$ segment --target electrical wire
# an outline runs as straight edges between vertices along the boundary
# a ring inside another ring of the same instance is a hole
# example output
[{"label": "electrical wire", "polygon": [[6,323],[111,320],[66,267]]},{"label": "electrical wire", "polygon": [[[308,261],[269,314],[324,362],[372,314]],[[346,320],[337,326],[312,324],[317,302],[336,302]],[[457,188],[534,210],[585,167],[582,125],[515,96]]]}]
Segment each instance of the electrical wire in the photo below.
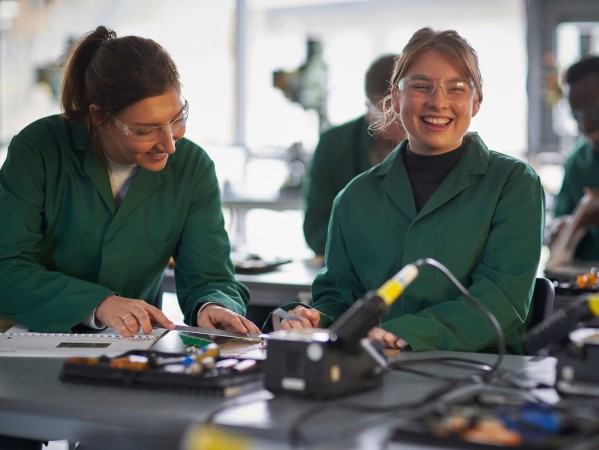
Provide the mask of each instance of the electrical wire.
[{"label": "electrical wire", "polygon": [[[389,361],[388,366],[389,370],[409,370],[406,366],[413,365],[424,364],[434,362],[443,362],[460,367],[469,365],[474,366],[476,370],[482,373],[490,373],[493,371],[493,367],[478,360],[469,358],[448,356],[434,356],[432,357],[426,357],[415,359],[402,360],[398,359]],[[414,369],[410,369],[417,373],[425,376],[429,375],[433,377],[444,378],[436,374],[431,374],[427,372]]]},{"label": "electrical wire", "polygon": [[495,362],[491,365],[472,359],[460,357],[438,357],[414,359],[403,361],[396,361],[390,364],[389,369],[394,370],[400,369],[431,378],[449,380],[447,383],[431,391],[424,397],[412,402],[403,402],[385,406],[363,405],[354,405],[344,402],[337,402],[326,404],[321,404],[304,412],[290,425],[289,434],[289,442],[292,448],[296,449],[304,440],[300,428],[308,420],[334,408],[342,408],[354,410],[361,412],[380,413],[395,412],[420,406],[432,400],[438,400],[441,396],[453,394],[464,383],[464,379],[441,377],[437,374],[432,374],[428,372],[406,367],[410,365],[423,364],[429,362],[442,362],[469,365],[473,365],[480,374],[480,379],[472,375],[466,388],[477,385],[482,386],[493,378],[501,364],[506,353],[505,336],[501,327],[494,315],[483,305],[473,297],[454,275],[441,263],[431,258],[424,258],[413,263],[418,267],[428,265],[438,270],[446,276],[452,284],[456,286],[469,303],[481,312],[484,317],[491,323],[497,338],[498,353]]},{"label": "electrical wire", "polygon": [[[290,447],[294,450],[300,449],[302,442],[309,445],[309,443],[303,436],[299,427],[305,426],[306,422],[313,419],[318,416],[333,409],[340,409],[356,411],[362,413],[388,413],[395,414],[401,411],[420,407],[430,401],[436,399],[445,394],[453,392],[457,386],[463,382],[463,380],[453,380],[432,390],[425,396],[413,401],[396,403],[385,405],[370,405],[350,403],[348,402],[331,400],[327,403],[321,402],[317,405],[304,412],[299,416],[290,424],[288,436]],[[350,434],[355,434],[360,431],[360,427],[354,426],[351,432],[344,431],[346,437]],[[377,417],[375,421],[379,421],[381,417]]]},{"label": "electrical wire", "polygon": [[[452,284],[456,286],[469,303],[481,312],[484,317],[489,321],[493,328],[497,338],[498,355],[496,359],[492,365],[473,359],[460,357],[438,357],[413,359],[393,362],[389,365],[388,370],[402,370],[448,382],[432,390],[423,398],[408,402],[403,402],[380,406],[348,403],[349,402],[329,401],[328,403],[320,402],[314,407],[303,412],[290,424],[288,437],[291,448],[298,449],[302,443],[310,445],[303,435],[301,429],[307,422],[332,409],[343,409],[366,413],[394,414],[410,409],[421,407],[431,401],[438,401],[443,397],[450,401],[464,393],[471,393],[478,389],[483,389],[487,382],[492,380],[503,360],[506,351],[505,336],[500,324],[492,313],[469,293],[456,277],[442,263],[430,258],[423,258],[413,264],[418,267],[428,265],[438,270],[446,276]],[[407,366],[427,363],[428,362],[443,362],[456,365],[474,366],[477,372],[467,379],[451,377],[444,377]],[[355,434],[360,427],[354,427],[351,434]]]},{"label": "electrical wire", "polygon": [[490,379],[495,373],[501,364],[503,360],[506,350],[505,336],[502,328],[494,315],[481,303],[471,295],[468,291],[452,273],[441,263],[431,258],[424,258],[413,263],[418,267],[425,265],[427,265],[435,268],[445,275],[454,286],[458,288],[461,293],[471,305],[478,309],[491,324],[494,329],[497,339],[498,352],[496,360],[492,366],[490,371],[486,374],[486,379]]}]

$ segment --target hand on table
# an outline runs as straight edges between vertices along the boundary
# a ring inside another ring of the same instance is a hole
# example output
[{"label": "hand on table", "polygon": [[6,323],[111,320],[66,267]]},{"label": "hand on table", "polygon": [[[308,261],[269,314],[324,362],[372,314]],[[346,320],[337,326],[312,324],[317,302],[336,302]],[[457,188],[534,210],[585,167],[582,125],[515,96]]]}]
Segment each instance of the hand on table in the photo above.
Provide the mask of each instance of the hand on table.
[{"label": "hand on table", "polygon": [[282,330],[284,330],[314,328],[318,327],[320,322],[320,314],[318,310],[314,309],[307,308],[303,306],[297,306],[297,307],[289,311],[289,313],[294,315],[301,320],[297,321],[298,320],[283,320],[280,325]]},{"label": "hand on table", "polygon": [[252,322],[246,318],[238,314],[215,303],[204,306],[199,313],[197,319],[197,323],[199,327],[208,328],[212,328],[236,331],[242,333],[260,333],[260,329]]},{"label": "hand on table", "polygon": [[130,337],[134,334],[141,332],[149,335],[152,331],[154,322],[165,328],[170,329],[175,329],[175,325],[164,314],[161,310],[143,300],[116,296],[112,295],[102,301],[96,308],[95,316],[96,320],[107,326],[115,329],[124,337]]},{"label": "hand on table", "polygon": [[[319,326],[320,318],[319,310],[307,308],[303,306],[298,306],[288,312],[300,319],[299,321],[295,320],[283,320],[281,323],[281,329],[285,330],[315,328]],[[383,329],[378,327],[374,327],[369,332],[367,337],[374,340],[380,341],[386,349],[404,349],[409,346],[408,342]]]},{"label": "hand on table", "polygon": [[383,344],[384,348],[389,349],[403,349],[409,346],[408,342],[387,331],[383,329],[378,327],[373,327],[368,333],[368,338],[379,341]]}]

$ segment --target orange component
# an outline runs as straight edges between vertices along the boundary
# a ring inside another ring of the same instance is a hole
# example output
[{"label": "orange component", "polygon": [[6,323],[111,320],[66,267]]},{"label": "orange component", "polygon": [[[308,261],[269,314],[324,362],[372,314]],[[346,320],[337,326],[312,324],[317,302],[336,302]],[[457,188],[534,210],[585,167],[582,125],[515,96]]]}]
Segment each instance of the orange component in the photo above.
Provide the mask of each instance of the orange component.
[{"label": "orange component", "polygon": [[466,441],[474,443],[495,445],[509,447],[519,447],[522,443],[522,437],[518,432],[508,429],[500,420],[493,418],[485,418],[479,420],[477,424],[466,430],[461,433],[461,437]]},{"label": "orange component", "polygon": [[110,366],[114,368],[124,369],[136,371],[146,370],[149,366],[149,362],[148,358],[141,356],[133,355],[129,355],[131,356],[116,358],[111,361]]},{"label": "orange component", "polygon": [[597,273],[591,272],[590,272],[577,276],[576,281],[578,287],[581,288],[593,287],[597,286],[598,278]]},{"label": "orange component", "polygon": [[94,365],[98,364],[100,362],[100,358],[96,357],[69,357],[68,359],[67,357],[67,362],[73,364]]}]

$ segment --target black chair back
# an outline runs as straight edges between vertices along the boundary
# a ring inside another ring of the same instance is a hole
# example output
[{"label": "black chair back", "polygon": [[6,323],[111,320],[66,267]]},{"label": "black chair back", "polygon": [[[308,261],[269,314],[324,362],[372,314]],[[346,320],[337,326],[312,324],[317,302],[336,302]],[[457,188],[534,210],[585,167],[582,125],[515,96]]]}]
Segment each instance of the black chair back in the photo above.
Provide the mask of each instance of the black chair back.
[{"label": "black chair back", "polygon": [[539,277],[536,279],[531,306],[531,319],[528,325],[527,330],[531,329],[552,315],[554,307],[555,293],[555,288],[553,283],[548,279],[543,277]]},{"label": "black chair back", "polygon": [[[553,283],[549,279],[542,277],[538,277],[535,282],[532,300],[531,301],[530,320],[527,327],[527,332],[541,323],[552,315],[554,307],[555,293],[555,288]],[[536,353],[540,355],[549,355],[548,349],[544,349]]]}]

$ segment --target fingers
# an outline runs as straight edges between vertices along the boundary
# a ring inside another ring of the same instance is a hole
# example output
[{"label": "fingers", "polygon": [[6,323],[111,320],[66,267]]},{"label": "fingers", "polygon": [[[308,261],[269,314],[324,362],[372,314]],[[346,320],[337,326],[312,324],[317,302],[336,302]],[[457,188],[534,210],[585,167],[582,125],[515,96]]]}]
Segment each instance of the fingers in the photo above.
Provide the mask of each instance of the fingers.
[{"label": "fingers", "polygon": [[119,332],[119,333],[125,337],[129,337],[133,334],[137,333],[139,330],[139,322],[133,314],[129,313],[121,318],[121,322],[120,325],[117,321],[117,326],[115,327]]},{"label": "fingers", "polygon": [[145,334],[151,333],[152,329],[152,322],[162,326],[163,327],[172,330],[176,328],[175,324],[159,309],[152,306],[147,312],[149,313],[151,320],[149,324],[149,328],[142,327]]},{"label": "fingers", "polygon": [[225,309],[225,311],[227,314],[226,318],[230,317],[231,321],[227,323],[221,323],[222,326],[227,329],[230,329],[244,333],[246,332],[251,333],[260,333],[260,329],[252,322],[246,318],[233,312],[229,310]]},{"label": "fingers", "polygon": [[96,319],[105,325],[113,328],[124,337],[130,337],[134,334],[142,332],[145,334],[151,334],[154,321],[167,328],[174,329],[174,324],[157,308],[149,304],[143,300],[133,299],[111,295],[99,304],[96,308]]},{"label": "fingers", "polygon": [[251,333],[255,333],[259,334],[261,332],[260,328],[251,321],[246,318],[242,316],[240,316],[243,324],[246,329]]},{"label": "fingers", "polygon": [[204,307],[198,315],[197,320],[198,326],[206,328],[216,328],[232,330],[243,333],[259,333],[260,329],[252,322],[246,318],[217,304],[212,304]]},{"label": "fingers", "polygon": [[[140,307],[139,305],[135,305],[129,304],[127,309],[131,312],[126,312],[116,320],[116,325],[114,327],[119,333],[125,337],[129,337],[140,332],[147,334],[151,333],[152,327],[150,316],[144,307]],[[151,305],[145,304],[149,307],[154,308]]]},{"label": "fingers", "polygon": [[409,343],[403,339],[399,338],[396,343],[397,347],[401,349],[407,349],[405,348],[409,347]]},{"label": "fingers", "polygon": [[320,312],[315,309],[310,309],[304,308],[306,309],[301,310],[298,317],[301,319],[304,324],[311,328],[318,327],[320,322]]},{"label": "fingers", "polygon": [[304,325],[304,322],[297,321],[293,320],[283,320],[280,325],[281,330],[286,330],[288,331],[294,329],[301,329],[312,328],[314,327],[309,327]]},{"label": "fingers", "polygon": [[285,330],[298,329],[315,328],[319,326],[320,320],[320,312],[315,309],[311,309],[301,306],[299,306],[289,311],[289,312],[301,320],[300,321],[294,320],[283,320],[281,323],[281,329]]},{"label": "fingers", "polygon": [[408,343],[404,340],[399,338],[395,335],[383,329],[378,327],[374,327],[369,331],[368,336],[371,339],[378,340],[383,344],[385,348],[391,349],[395,349],[407,347]]}]

